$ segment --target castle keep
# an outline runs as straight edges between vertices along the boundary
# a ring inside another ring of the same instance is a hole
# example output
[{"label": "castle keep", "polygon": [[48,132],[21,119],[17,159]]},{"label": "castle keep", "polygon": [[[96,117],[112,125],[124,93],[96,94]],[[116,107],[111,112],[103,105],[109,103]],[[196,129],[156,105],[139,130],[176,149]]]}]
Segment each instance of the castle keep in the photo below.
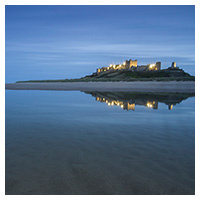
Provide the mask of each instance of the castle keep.
[{"label": "castle keep", "polygon": [[137,64],[137,60],[133,60],[129,59],[131,60],[126,60],[124,63],[115,65],[116,64],[112,65],[112,63],[109,67],[105,67],[99,68],[97,70],[97,74],[108,71],[114,71],[123,70],[140,71],[145,71],[156,70],[160,70],[161,68],[161,62],[158,62],[151,64],[138,66]]}]

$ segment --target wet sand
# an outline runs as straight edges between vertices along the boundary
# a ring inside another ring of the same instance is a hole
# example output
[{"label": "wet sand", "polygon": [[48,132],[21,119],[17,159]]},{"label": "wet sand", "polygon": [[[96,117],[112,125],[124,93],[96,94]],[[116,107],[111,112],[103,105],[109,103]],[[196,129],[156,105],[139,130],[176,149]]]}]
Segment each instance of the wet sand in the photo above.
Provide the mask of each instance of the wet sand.
[{"label": "wet sand", "polygon": [[150,81],[144,82],[138,81],[136,82],[63,82],[65,83],[59,82],[55,83],[51,82],[45,83],[6,83],[5,85],[5,89],[14,90],[62,90],[71,91],[75,90],[86,91],[123,91],[144,92],[166,92],[187,93],[194,93],[195,91],[195,82],[193,81],[172,81],[164,82]]},{"label": "wet sand", "polygon": [[105,105],[97,101],[90,95],[76,91],[6,91],[6,119],[5,123],[6,129],[5,152],[5,195],[12,195],[195,195],[195,101],[194,97],[188,99],[176,106],[172,110],[168,110],[166,105],[160,104],[159,109],[148,108],[141,105],[136,105],[135,110],[126,111],[119,107]]}]

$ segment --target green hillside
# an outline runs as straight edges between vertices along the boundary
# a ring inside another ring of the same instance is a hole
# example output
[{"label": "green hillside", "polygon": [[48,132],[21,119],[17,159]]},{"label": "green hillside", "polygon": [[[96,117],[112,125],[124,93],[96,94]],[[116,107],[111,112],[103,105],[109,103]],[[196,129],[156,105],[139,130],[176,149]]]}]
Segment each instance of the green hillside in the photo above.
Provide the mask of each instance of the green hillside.
[{"label": "green hillside", "polygon": [[124,79],[129,78],[146,78],[163,77],[190,77],[192,76],[185,72],[184,71],[184,70],[177,68],[172,69],[168,68],[169,69],[165,69],[157,71],[137,71],[134,72],[129,70],[119,71],[108,71],[98,74],[94,73],[93,75],[87,76],[85,77],[92,78],[120,78]]},{"label": "green hillside", "polygon": [[88,75],[79,79],[71,79],[51,80],[37,80],[23,81],[19,81],[16,83],[29,82],[81,82],[98,81],[102,81],[100,82],[107,81],[195,81],[195,77],[187,73],[183,70],[178,68],[167,68],[169,69],[165,69],[157,71],[134,71],[128,70],[112,71],[108,71],[100,73],[101,74],[93,73],[92,75]]}]

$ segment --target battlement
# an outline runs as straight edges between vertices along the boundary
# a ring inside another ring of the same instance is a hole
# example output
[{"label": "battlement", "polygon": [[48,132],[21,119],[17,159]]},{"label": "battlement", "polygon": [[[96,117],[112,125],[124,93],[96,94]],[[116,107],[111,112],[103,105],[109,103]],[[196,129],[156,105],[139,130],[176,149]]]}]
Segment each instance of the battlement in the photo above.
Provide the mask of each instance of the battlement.
[{"label": "battlement", "polygon": [[97,69],[97,73],[99,73],[107,71],[123,70],[128,69],[126,70],[133,68],[133,67],[137,67],[137,60],[133,60],[129,59],[131,60],[127,60],[121,64],[113,64],[112,66],[112,63],[109,67],[105,67],[99,68]]}]

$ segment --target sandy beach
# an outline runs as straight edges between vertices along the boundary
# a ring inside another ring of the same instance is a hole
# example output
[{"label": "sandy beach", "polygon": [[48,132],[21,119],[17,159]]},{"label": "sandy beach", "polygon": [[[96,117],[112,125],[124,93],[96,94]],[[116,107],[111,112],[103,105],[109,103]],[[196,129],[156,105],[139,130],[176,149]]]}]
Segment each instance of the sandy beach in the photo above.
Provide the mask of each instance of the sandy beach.
[{"label": "sandy beach", "polygon": [[194,93],[195,91],[195,82],[191,81],[187,81],[183,82],[183,81],[178,82],[174,81],[166,82],[158,82],[154,81],[150,82],[143,82],[137,81],[139,82],[67,82],[63,83],[59,82],[55,83],[29,83],[6,83],[5,85],[5,89],[14,90],[61,90],[72,91],[76,90],[85,91],[123,91],[144,92],[171,92],[184,93],[182,92],[189,93]]}]

